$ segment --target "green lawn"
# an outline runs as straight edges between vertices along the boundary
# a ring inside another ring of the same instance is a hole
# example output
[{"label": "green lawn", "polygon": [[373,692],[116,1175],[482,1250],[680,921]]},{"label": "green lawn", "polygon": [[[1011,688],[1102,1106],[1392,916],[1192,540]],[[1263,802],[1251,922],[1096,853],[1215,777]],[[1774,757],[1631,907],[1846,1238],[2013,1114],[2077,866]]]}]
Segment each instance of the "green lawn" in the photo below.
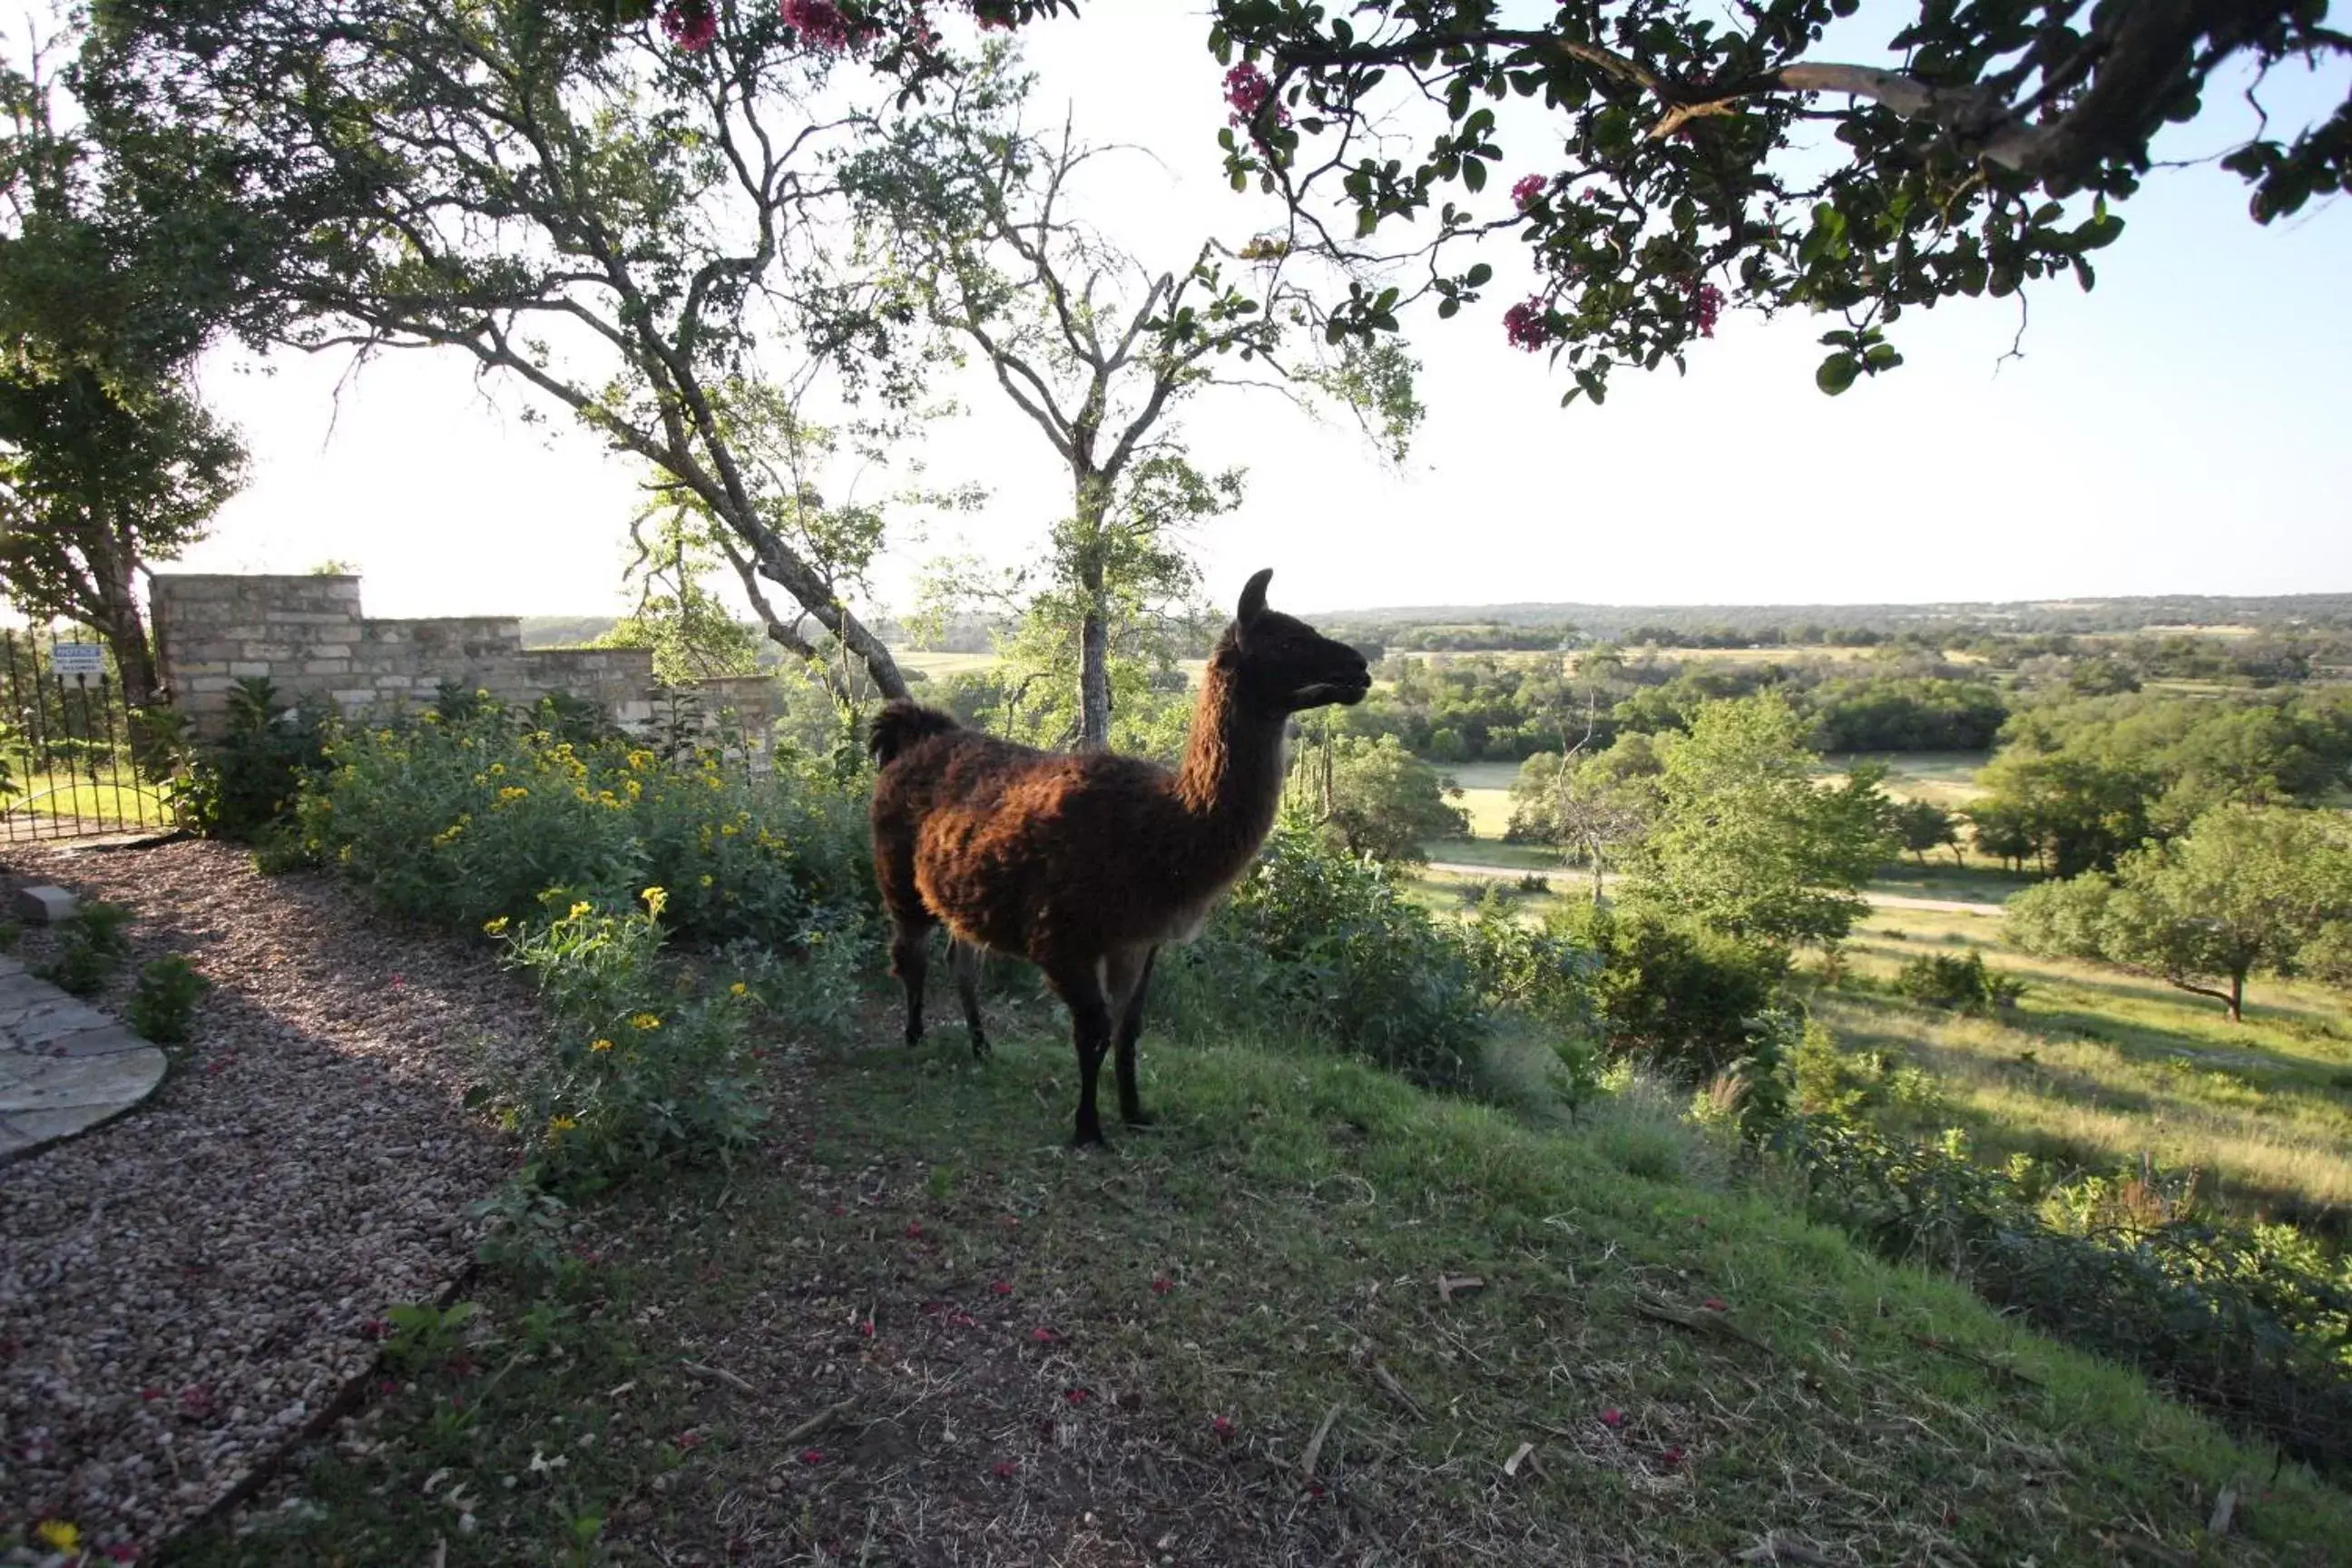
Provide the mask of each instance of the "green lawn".
[{"label": "green lawn", "polygon": [[[887,1018],[850,1052],[772,1062],[776,1122],[765,1152],[730,1173],[661,1181],[563,1216],[554,1272],[485,1271],[469,1321],[396,1341],[402,1362],[346,1436],[315,1445],[249,1508],[242,1535],[215,1525],[165,1555],[181,1565],[611,1563],[2286,1563],[2352,1559],[2352,1500],[2152,1394],[2141,1381],[2008,1325],[1956,1285],[1884,1265],[1718,1180],[1689,1134],[1628,1104],[1584,1127],[1542,1130],[1490,1107],[1424,1095],[1367,1068],[1259,1042],[1145,1050],[1143,1090],[1163,1121],[1097,1153],[1065,1149],[1070,1063],[1053,1013],[1000,1003],[997,1059],[975,1068],[951,1027],[917,1055],[898,1048]],[[2222,1489],[2237,1495],[2232,1532],[2204,1533]]]},{"label": "green lawn", "polygon": [[7,814],[80,818],[137,827],[169,826],[173,819],[156,791],[130,778],[127,773],[118,777],[104,770],[96,783],[84,775],[60,773],[10,773],[15,791],[0,802]]}]

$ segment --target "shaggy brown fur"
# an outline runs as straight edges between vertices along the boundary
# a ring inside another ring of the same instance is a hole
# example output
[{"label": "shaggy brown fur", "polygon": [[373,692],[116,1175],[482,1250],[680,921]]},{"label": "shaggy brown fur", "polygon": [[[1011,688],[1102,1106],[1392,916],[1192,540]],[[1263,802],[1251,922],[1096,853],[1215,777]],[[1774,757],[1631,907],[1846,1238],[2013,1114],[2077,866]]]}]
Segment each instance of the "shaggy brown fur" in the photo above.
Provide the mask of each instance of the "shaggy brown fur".
[{"label": "shaggy brown fur", "polygon": [[951,716],[900,700],[888,703],[874,721],[869,742],[880,764],[871,808],[876,873],[893,928],[892,969],[906,985],[908,1044],[920,1041],[929,931],[945,924],[975,1056],[989,1053],[976,999],[977,948],[1020,956],[1037,963],[1072,1014],[1080,1089],[1075,1142],[1100,1142],[1095,1079],[1118,1019],[1116,1069],[1121,1115],[1132,1125],[1148,1121],[1136,1096],[1134,1049],[1152,962],[1160,943],[1191,940],[1218,896],[1244,870],[1271,828],[1281,791],[1285,727],[1296,710],[1362,700],[1370,678],[1360,654],[1264,605],[1268,571],[1253,576],[1206,668],[1182,764],[1174,772],[1134,756],[1047,753],[961,728]]}]

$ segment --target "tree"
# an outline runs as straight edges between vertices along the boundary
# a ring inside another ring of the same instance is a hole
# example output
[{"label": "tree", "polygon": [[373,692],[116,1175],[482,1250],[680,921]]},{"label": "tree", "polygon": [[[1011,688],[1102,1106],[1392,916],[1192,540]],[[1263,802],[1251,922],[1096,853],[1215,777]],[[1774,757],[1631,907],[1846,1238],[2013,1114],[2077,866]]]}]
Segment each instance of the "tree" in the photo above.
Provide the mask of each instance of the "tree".
[{"label": "tree", "polygon": [[1121,596],[1172,597],[1195,586],[1166,535],[1173,523],[1228,510],[1239,500],[1239,475],[1203,479],[1185,461],[1170,416],[1202,388],[1265,372],[1275,386],[1330,390],[1375,418],[1391,450],[1398,454],[1422,412],[1411,395],[1412,363],[1392,345],[1348,349],[1334,367],[1289,366],[1283,340],[1316,309],[1282,252],[1202,240],[1184,268],[1154,269],[1076,217],[1072,184],[1102,153],[1080,144],[1066,123],[1055,141],[1026,133],[1018,119],[1029,81],[1003,48],[954,82],[938,110],[904,118],[883,142],[850,161],[844,177],[858,204],[865,241],[890,261],[908,310],[983,358],[1006,397],[1045,434],[1070,479],[1071,512],[1053,531],[1054,584],[1041,605],[1066,605],[1078,646],[1079,745],[1098,750],[1109,742],[1113,617]]},{"label": "tree", "polygon": [[705,579],[721,562],[710,539],[709,521],[680,501],[643,510],[630,526],[635,552],[626,574],[638,592],[634,610],[593,641],[591,647],[649,648],[656,679],[671,686],[715,677],[751,675],[757,670],[759,637],[751,628],[735,619],[724,603],[706,585]]},{"label": "tree", "polygon": [[235,434],[205,410],[190,382],[189,364],[225,313],[215,291],[221,256],[200,205],[154,223],[125,203],[100,146],[58,130],[42,54],[36,51],[30,74],[0,69],[0,101],[9,119],[0,141],[0,589],[27,616],[67,619],[93,628],[111,650],[126,701],[143,708],[158,699],[159,675],[142,606],[142,577],[151,561],[168,560],[202,536],[215,510],[241,485],[246,455]]},{"label": "tree", "polygon": [[2223,1003],[2232,1022],[2242,1020],[2245,981],[2257,971],[2290,975],[2307,964],[2333,972],[2346,922],[2352,920],[2352,836],[2332,812],[2224,807],[2200,818],[2185,835],[2168,843],[2147,845],[2121,858],[2113,875],[2097,871],[2026,889],[2008,905],[2008,935],[2029,952],[2105,961]]},{"label": "tree", "polygon": [[1622,735],[1604,752],[1578,757],[1582,742],[1565,753],[1538,753],[1525,760],[1510,788],[1511,809],[1506,840],[1551,844],[1583,859],[1591,875],[1593,898],[1601,900],[1605,869],[1644,832],[1657,807],[1657,780],[1664,769],[1659,748],[1650,734],[1636,732]]},{"label": "tree", "polygon": [[1426,862],[1423,840],[1466,837],[1470,831],[1467,812],[1452,803],[1463,794],[1457,784],[1408,752],[1392,735],[1371,738],[1334,732],[1328,727],[1297,751],[1290,787],[1307,813],[1346,853],[1396,865]]},{"label": "tree", "polygon": [[[752,589],[772,583],[793,602],[787,616],[753,598],[770,639],[813,661],[824,648],[800,628],[810,618],[891,697],[907,689],[889,651],[851,609],[826,560],[866,549],[866,521],[805,503],[801,485],[757,449],[779,442],[827,369],[889,411],[908,408],[921,374],[904,329],[832,265],[824,226],[839,212],[824,161],[866,122],[855,105],[940,67],[937,54],[904,46],[868,50],[871,70],[850,63],[852,37],[803,5],[796,26],[768,6],[682,7],[627,22],[534,0],[448,5],[427,0],[114,0],[99,8],[86,72],[89,110],[149,197],[193,168],[268,219],[278,245],[252,274],[281,310],[270,336],[304,348],[452,347],[565,408],[617,448],[643,459],[709,516]],[[795,344],[802,352],[789,375],[762,367]]]},{"label": "tree", "polygon": [[[1726,14],[1691,0],[1587,0],[1525,14],[1487,0],[1218,0],[1211,44],[1230,69],[1228,163],[1237,182],[1255,176],[1292,204],[1297,242],[1353,255],[1387,225],[1420,225],[1428,237],[1404,253],[1427,270],[1413,297],[1433,296],[1444,316],[1475,300],[1493,274],[1486,262],[1449,271],[1443,255],[1454,241],[1510,234],[1527,245],[1544,284],[1503,316],[1510,342],[1565,359],[1579,395],[1600,398],[1616,367],[1654,368],[1712,333],[1727,291],[1766,313],[1793,307],[1843,315],[1815,379],[1830,394],[1901,363],[1885,331],[1904,310],[1961,294],[2009,296],[2031,281],[2070,270],[2090,288],[2093,254],[2124,227],[2112,207],[2137,189],[2162,125],[2200,117],[2208,100],[2291,60],[2332,68],[2352,51],[2352,38],[2326,26],[2325,0],[2022,0],[1960,5],[1920,0],[1887,46],[1901,69],[1812,58],[1826,28],[1856,9],[1855,0],[1759,0]],[[2220,161],[2252,185],[2252,216],[2265,224],[2352,182],[2352,102],[2304,125],[2256,123]],[[1507,154],[1496,104],[1513,97],[1538,103],[1557,131],[1558,160]],[[1339,331],[1393,331],[1399,300],[1363,290],[1333,321]],[[1439,120],[1418,157],[1400,156],[1392,116],[1427,104]],[[1335,185],[1353,232],[1336,235],[1322,218],[1323,188]],[[1476,197],[1514,171],[1506,208],[1482,208]]]},{"label": "tree", "polygon": [[1929,851],[1949,846],[1958,863],[1961,860],[1958,823],[1949,812],[1931,802],[1914,800],[1891,802],[1888,814],[1889,825],[1902,848],[1914,854],[1924,868]]},{"label": "tree", "polygon": [[1835,788],[1822,788],[1810,776],[1813,755],[1805,744],[1806,724],[1776,693],[1702,705],[1687,735],[1675,738],[1664,750],[1655,820],[1629,858],[1627,900],[1691,920],[1736,938],[1780,945],[1840,942],[1867,907],[1857,892],[1883,862],[1888,844],[1879,770],[1859,765]]}]

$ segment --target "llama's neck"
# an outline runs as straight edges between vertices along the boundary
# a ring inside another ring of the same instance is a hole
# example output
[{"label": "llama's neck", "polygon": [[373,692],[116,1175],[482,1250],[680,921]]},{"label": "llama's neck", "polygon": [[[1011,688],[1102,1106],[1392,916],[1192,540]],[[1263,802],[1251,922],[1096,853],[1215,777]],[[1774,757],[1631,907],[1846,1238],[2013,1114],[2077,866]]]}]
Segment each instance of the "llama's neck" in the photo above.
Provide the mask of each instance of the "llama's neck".
[{"label": "llama's neck", "polygon": [[1175,780],[1176,794],[1200,831],[1202,870],[1223,881],[1238,873],[1265,840],[1276,818],[1283,783],[1285,716],[1252,713],[1239,701],[1227,671],[1214,659],[1205,673],[1184,756]]}]

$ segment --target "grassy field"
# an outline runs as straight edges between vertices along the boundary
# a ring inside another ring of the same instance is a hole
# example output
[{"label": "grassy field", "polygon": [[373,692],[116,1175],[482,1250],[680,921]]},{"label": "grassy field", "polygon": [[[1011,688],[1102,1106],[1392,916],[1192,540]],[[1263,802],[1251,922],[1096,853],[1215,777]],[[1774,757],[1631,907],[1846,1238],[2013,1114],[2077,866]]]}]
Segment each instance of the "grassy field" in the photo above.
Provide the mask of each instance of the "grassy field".
[{"label": "grassy field", "polygon": [[1888,771],[1882,787],[1893,798],[1926,800],[1951,810],[1962,807],[1982,793],[1974,781],[1975,773],[1988,762],[1991,753],[1978,752],[1894,753],[1838,753],[1822,756],[1820,767],[1825,779],[1843,779],[1858,760],[1884,765]]},{"label": "grassy field", "polygon": [[[1144,1093],[1164,1120],[1098,1153],[1063,1148],[1070,1071],[1057,1018],[1042,1008],[999,1006],[997,1059],[975,1069],[957,1029],[909,1056],[884,1020],[840,1056],[781,1054],[770,1063],[776,1121],[764,1153],[731,1173],[665,1182],[564,1215],[552,1272],[486,1271],[462,1321],[436,1317],[394,1339],[394,1373],[343,1437],[316,1445],[248,1508],[243,1534],[216,1525],[166,1554],[182,1565],[554,1563],[2313,1563],[2352,1557],[2352,1499],[2225,1436],[2130,1375],[2022,1332],[1950,1283],[1885,1266],[1718,1181],[1690,1134],[1633,1100],[1580,1128],[1532,1127],[1495,1108],[1426,1096],[1369,1068],[1262,1042],[1144,1052]],[[2204,1531],[2224,1488],[2238,1500],[2229,1535]]]},{"label": "grassy field", "polygon": [[1883,982],[1920,952],[1980,952],[1990,967],[2029,983],[2020,1007],[1998,1018],[1966,1018],[1850,989],[1823,994],[1816,1007],[1845,1046],[1894,1050],[1926,1071],[1941,1091],[1941,1105],[1919,1109],[1912,1121],[1965,1126],[1988,1162],[2022,1152],[2078,1168],[2111,1168],[2147,1154],[2165,1168],[2199,1173],[2206,1194],[2236,1213],[2285,1216],[2340,1235],[2352,1216],[2352,1037],[2342,994],[2307,984],[2258,979],[2251,984],[2247,1022],[2232,1026],[2217,1004],[2105,966],[2031,957],[2003,945],[1997,917],[1925,910],[1876,909],[1846,948],[1854,973]]},{"label": "grassy field", "polygon": [[983,670],[993,666],[997,657],[992,653],[908,650],[894,653],[894,658],[904,668],[919,671],[931,679],[940,679],[951,675]]}]

